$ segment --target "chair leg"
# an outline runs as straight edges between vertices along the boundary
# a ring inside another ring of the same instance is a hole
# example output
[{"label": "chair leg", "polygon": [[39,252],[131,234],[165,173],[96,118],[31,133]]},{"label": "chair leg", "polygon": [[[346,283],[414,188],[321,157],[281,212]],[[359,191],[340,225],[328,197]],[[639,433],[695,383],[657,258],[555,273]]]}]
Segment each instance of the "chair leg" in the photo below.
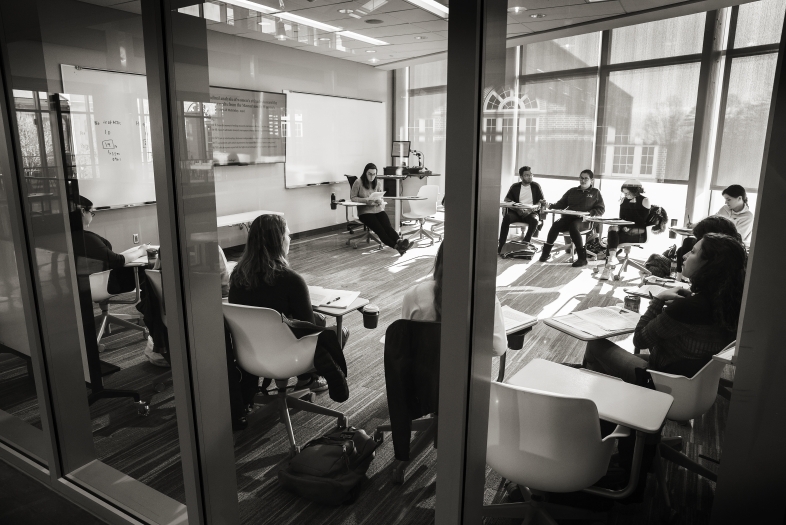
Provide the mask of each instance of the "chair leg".
[{"label": "chair leg", "polygon": [[339,426],[342,428],[348,426],[348,418],[341,412],[324,407],[308,401],[287,396],[287,402],[289,407],[313,413],[336,417],[339,421]]},{"label": "chair leg", "polygon": [[99,344],[108,326],[109,322],[108,315],[106,315],[102,314],[101,318],[101,322],[98,333],[97,334],[97,341]]},{"label": "chair leg", "polygon": [[671,505],[668,487],[666,483],[665,468],[658,446],[656,450],[656,455],[654,465],[658,483],[666,506],[670,508]]},{"label": "chair leg", "polygon": [[[146,331],[145,327],[122,318],[118,315],[122,315],[124,314],[115,315],[109,314],[107,317],[109,323],[119,325],[133,330]],[[128,316],[130,317],[138,320],[138,316]]]},{"label": "chair leg", "polygon": [[299,452],[299,448],[296,444],[293,430],[287,404],[287,396],[280,396],[277,403],[279,412],[280,421],[285,427],[290,445],[290,455],[293,456]]},{"label": "chair leg", "polygon": [[669,447],[661,444],[658,447],[659,452],[663,458],[685,468],[690,471],[695,473],[713,482],[717,482],[717,474],[689,458],[688,456]]}]

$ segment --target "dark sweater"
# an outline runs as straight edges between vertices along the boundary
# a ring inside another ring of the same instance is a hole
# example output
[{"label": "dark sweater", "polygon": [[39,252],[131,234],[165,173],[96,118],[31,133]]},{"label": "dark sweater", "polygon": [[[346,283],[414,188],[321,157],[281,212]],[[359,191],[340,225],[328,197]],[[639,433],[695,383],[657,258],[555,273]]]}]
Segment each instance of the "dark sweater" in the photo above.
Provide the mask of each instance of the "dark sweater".
[{"label": "dark sweater", "polygon": [[123,255],[113,252],[111,243],[102,237],[90,231],[83,231],[85,252],[84,256],[88,259],[89,273],[95,273],[107,270],[112,270],[125,267],[125,259]]},{"label": "dark sweater", "polygon": [[650,350],[650,369],[662,370],[681,361],[694,360],[701,360],[705,363],[735,339],[736,334],[725,329],[714,322],[711,301],[700,293],[691,296],[677,299],[668,307],[661,299],[652,299],[646,312],[642,315],[634,333],[633,342],[636,348],[646,348]]},{"label": "dark sweater", "polygon": [[642,203],[646,197],[640,195],[636,197],[635,201],[631,201],[627,199],[623,199],[623,201],[620,205],[620,218],[634,222],[636,228],[646,228],[651,209],[643,206]]},{"label": "dark sweater", "polygon": [[[509,200],[518,203],[520,202],[520,194],[522,186],[522,183],[518,182],[512,185],[506,195],[504,200]],[[530,185],[532,193],[533,204],[537,204],[545,198],[541,188],[539,184],[535,182],[531,182]]]},{"label": "dark sweater", "polygon": [[550,209],[568,209],[574,211],[582,211],[589,212],[589,216],[602,216],[605,211],[605,205],[600,191],[593,187],[583,190],[579,187],[574,187],[567,191],[560,200],[550,205]]},{"label": "dark sweater", "polygon": [[275,310],[291,319],[312,323],[315,321],[308,288],[303,278],[293,270],[288,268],[278,274],[273,285],[268,285],[263,282],[255,288],[238,287],[234,282],[230,282],[230,289],[228,299],[228,303],[267,308]]}]

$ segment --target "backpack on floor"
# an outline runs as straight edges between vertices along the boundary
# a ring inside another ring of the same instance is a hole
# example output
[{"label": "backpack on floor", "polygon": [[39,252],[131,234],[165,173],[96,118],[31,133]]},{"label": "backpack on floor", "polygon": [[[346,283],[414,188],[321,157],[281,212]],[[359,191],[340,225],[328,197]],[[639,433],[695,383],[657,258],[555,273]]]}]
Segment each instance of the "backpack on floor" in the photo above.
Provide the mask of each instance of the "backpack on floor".
[{"label": "backpack on floor", "polygon": [[336,429],[321,437],[308,442],[286,467],[278,472],[278,478],[282,487],[302,497],[318,503],[335,506],[353,502],[359,494],[362,481],[375,455],[375,450],[378,445],[364,430],[350,427],[343,429]]},{"label": "backpack on floor", "polygon": [[585,247],[588,252],[591,252],[597,256],[600,256],[601,258],[605,258],[606,248],[607,250],[607,244],[598,236],[596,236],[591,239],[587,241]]}]

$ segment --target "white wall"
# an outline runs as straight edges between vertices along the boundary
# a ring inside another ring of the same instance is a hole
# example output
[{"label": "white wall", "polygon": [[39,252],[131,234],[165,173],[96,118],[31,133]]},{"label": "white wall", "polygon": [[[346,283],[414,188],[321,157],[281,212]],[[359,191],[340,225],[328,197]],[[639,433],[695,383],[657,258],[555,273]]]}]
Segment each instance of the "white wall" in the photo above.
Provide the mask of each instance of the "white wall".
[{"label": "white wall", "polygon": [[[392,115],[391,111],[392,89],[392,72],[378,70],[372,67],[318,54],[209,30],[208,38],[211,85],[236,88],[276,92],[288,90],[382,101],[385,105],[385,122],[379,122],[379,129],[385,133],[385,144],[391,143]],[[311,230],[345,222],[344,214],[341,208],[334,211],[329,208],[330,192],[334,191],[338,198],[349,198],[349,184],[289,189],[285,189],[284,164],[216,167],[217,212],[221,215],[264,209],[284,212],[292,233]],[[225,235],[242,238],[242,233],[232,229],[232,233],[220,232],[221,245],[236,244]],[[380,169],[389,163],[389,159],[370,158]],[[364,166],[358,165],[358,176]]]}]

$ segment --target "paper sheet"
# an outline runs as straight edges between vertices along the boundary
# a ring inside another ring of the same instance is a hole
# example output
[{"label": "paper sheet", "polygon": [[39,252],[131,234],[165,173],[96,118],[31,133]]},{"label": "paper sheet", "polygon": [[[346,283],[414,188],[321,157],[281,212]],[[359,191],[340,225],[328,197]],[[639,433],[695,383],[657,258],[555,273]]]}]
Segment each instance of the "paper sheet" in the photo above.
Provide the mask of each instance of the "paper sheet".
[{"label": "paper sheet", "polygon": [[667,288],[658,285],[650,284],[635,288],[625,288],[624,291],[629,294],[641,296],[642,297],[649,298],[651,293],[653,297],[658,295],[661,292],[666,290]]},{"label": "paper sheet", "polygon": [[565,316],[553,319],[562,324],[589,334],[596,337],[605,338],[610,333],[594,323],[585,320],[573,314],[570,314]]},{"label": "paper sheet", "polygon": [[506,332],[512,332],[519,328],[529,324],[536,320],[534,317],[519,311],[515,310],[508,306],[502,306],[501,308],[503,315],[505,328]]},{"label": "paper sheet", "polygon": [[[359,297],[360,292],[343,290],[321,288],[316,286],[315,288],[319,288],[314,295],[311,296],[311,300],[312,306],[319,307],[326,307],[340,309],[346,308]],[[311,293],[311,286],[309,288]]]},{"label": "paper sheet", "polygon": [[381,199],[385,194],[387,192],[383,191],[380,191],[382,192],[374,192],[369,195],[368,199],[375,200]]},{"label": "paper sheet", "polygon": [[602,308],[596,307],[585,310],[571,313],[584,320],[592,323],[607,331],[615,331],[635,328],[638,321],[639,316],[633,312],[617,307],[612,307]]}]

